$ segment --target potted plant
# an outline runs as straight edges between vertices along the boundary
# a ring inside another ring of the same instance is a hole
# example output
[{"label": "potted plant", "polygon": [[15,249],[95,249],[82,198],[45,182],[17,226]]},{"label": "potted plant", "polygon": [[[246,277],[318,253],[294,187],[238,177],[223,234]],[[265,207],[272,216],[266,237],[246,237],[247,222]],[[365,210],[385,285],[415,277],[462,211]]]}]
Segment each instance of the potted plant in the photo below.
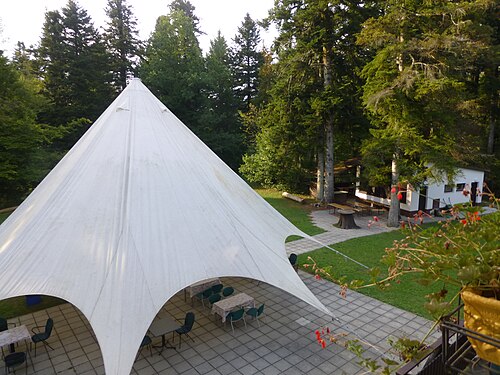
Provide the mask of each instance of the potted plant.
[{"label": "potted plant", "polygon": [[[482,193],[488,197],[497,211],[486,215],[480,215],[482,209],[469,205],[457,205],[452,208],[449,219],[425,228],[409,225],[407,235],[403,240],[395,242],[393,246],[387,249],[383,260],[388,266],[389,275],[379,284],[397,280],[402,274],[415,273],[419,282],[440,287],[437,291],[429,295],[426,307],[435,318],[439,319],[450,310],[453,303],[460,295],[464,303],[464,319],[466,328],[476,331],[485,335],[500,338],[500,201],[492,195]],[[476,340],[469,339],[477,354],[487,361],[500,365],[500,351],[496,348]],[[446,302],[445,298],[450,284],[458,287],[459,292]]]}]

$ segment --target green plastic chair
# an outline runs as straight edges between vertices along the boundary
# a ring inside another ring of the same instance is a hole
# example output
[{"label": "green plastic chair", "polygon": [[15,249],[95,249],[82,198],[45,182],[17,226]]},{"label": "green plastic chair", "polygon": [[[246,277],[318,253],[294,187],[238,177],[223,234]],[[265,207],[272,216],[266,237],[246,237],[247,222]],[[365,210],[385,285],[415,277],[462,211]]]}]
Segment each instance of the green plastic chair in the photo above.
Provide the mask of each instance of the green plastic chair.
[{"label": "green plastic chair", "polygon": [[222,295],[225,297],[227,297],[233,294],[234,292],[234,288],[232,287],[227,287],[222,290]]},{"label": "green plastic chair", "polygon": [[221,300],[221,295],[218,293],[214,294],[212,294],[208,299],[210,306],[217,302]]},{"label": "green plastic chair", "polygon": [[234,334],[234,323],[239,321],[243,320],[246,329],[246,322],[244,316],[245,311],[242,307],[241,309],[234,311],[230,312],[227,317],[226,320],[229,320],[230,322],[233,334]]},{"label": "green plastic chair", "polygon": [[14,352],[4,357],[5,366],[6,374],[10,372],[10,370],[22,365],[22,364],[26,364],[26,372],[27,374],[27,356],[25,352]]},{"label": "green plastic chair", "polygon": [[221,292],[223,288],[223,284],[216,284],[211,287],[213,295],[214,294],[216,294]]},{"label": "green plastic chair", "polygon": [[197,293],[196,297],[201,300],[203,306],[205,306],[204,303],[205,300],[209,300],[207,299],[213,294],[212,289],[213,288],[209,288],[198,294]]},{"label": "green plastic chair", "polygon": [[[48,318],[45,327],[41,326],[32,328],[32,332],[35,334],[32,337],[32,341],[35,345],[35,358],[36,356],[36,351],[37,343],[41,342],[52,350],[54,350],[46,340],[50,338],[53,327],[53,320],[50,318]],[[38,328],[44,328],[44,331],[42,332],[37,333]],[[31,348],[31,343],[30,346]]]},{"label": "green plastic chair", "polygon": [[182,336],[182,335],[186,335],[186,337],[190,338],[194,343],[194,339],[188,334],[190,333],[193,327],[195,320],[195,315],[193,312],[190,312],[186,313],[185,318],[184,325],[174,331],[179,335],[179,349],[181,348]]},{"label": "green plastic chair", "polygon": [[140,345],[139,351],[136,357],[136,361],[139,355],[140,351],[145,347],[149,347],[150,355],[151,357],[152,355],[152,340],[150,336],[146,335],[145,335]]},{"label": "green plastic chair", "polygon": [[298,272],[298,258],[297,254],[293,253],[291,253],[289,257],[289,259],[290,263],[296,272]]},{"label": "green plastic chair", "polygon": [[264,310],[264,304],[263,304],[258,308],[250,308],[246,313],[247,315],[253,317],[257,322],[260,329],[260,326],[259,317],[263,314]]}]

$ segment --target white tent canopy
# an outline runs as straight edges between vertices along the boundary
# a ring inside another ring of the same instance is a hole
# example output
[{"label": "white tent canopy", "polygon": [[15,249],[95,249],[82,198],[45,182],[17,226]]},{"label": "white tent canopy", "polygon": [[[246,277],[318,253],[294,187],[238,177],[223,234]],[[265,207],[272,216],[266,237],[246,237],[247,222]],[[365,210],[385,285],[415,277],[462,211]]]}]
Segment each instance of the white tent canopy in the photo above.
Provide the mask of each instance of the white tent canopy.
[{"label": "white tent canopy", "polygon": [[0,299],[32,294],[45,294],[65,299],[80,309],[92,326],[101,349],[107,374],[129,374],[140,343],[155,315],[170,298],[185,287],[203,279],[228,276],[253,278],[271,284],[296,296],[327,314],[331,314],[303,283],[288,262],[284,241],[291,234],[306,236],[270,206],[227,166],[163,105],[138,79],[134,79],[79,141],[21,205],[0,227]]}]

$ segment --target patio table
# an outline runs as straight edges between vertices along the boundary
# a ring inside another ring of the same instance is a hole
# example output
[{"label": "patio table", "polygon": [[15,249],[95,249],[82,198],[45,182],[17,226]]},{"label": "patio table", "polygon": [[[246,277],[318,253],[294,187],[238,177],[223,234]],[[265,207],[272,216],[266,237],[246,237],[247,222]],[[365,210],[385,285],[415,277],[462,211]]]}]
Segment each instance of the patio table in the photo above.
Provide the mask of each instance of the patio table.
[{"label": "patio table", "polygon": [[221,283],[219,278],[210,278],[212,279],[203,280],[193,284],[184,289],[184,298],[186,302],[186,293],[189,292],[189,295],[191,299],[197,294],[202,292],[210,287]]},{"label": "patio table", "polygon": [[176,349],[175,345],[171,346],[167,345],[168,341],[165,337],[165,335],[175,331],[176,329],[180,328],[180,324],[171,316],[167,316],[160,319],[154,321],[149,328],[149,330],[154,337],[162,336],[162,341],[161,348],[174,349]]},{"label": "patio table", "polygon": [[235,308],[248,307],[255,307],[255,303],[254,298],[244,293],[240,293],[235,295],[217,302],[212,305],[212,313],[220,315],[222,318],[222,322],[224,323],[228,314]]},{"label": "patio table", "polygon": [[13,352],[14,350],[14,344],[21,341],[26,340],[31,340],[31,336],[26,326],[22,325],[0,332],[0,346],[3,352],[3,347],[10,344],[10,351]]}]

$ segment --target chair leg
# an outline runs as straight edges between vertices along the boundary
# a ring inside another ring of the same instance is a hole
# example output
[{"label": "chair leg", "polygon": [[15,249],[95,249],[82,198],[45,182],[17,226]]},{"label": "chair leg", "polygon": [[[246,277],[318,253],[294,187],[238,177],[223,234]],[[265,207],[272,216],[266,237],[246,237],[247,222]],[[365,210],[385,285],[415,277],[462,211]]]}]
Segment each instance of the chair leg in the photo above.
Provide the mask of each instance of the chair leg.
[{"label": "chair leg", "polygon": [[49,345],[51,344],[49,344],[45,341],[41,341],[45,344],[44,345],[48,346],[51,350],[55,350]]},{"label": "chair leg", "polygon": [[257,315],[256,317],[256,318],[258,325],[259,329],[260,327],[260,323]]},{"label": "chair leg", "polygon": [[182,336],[183,335],[179,334],[179,350],[181,348]]},{"label": "chair leg", "polygon": [[233,321],[232,320],[230,321],[233,334],[234,334],[234,330]]},{"label": "chair leg", "polygon": [[247,328],[246,321],[244,316],[243,315],[243,320],[245,327],[246,330]]}]

